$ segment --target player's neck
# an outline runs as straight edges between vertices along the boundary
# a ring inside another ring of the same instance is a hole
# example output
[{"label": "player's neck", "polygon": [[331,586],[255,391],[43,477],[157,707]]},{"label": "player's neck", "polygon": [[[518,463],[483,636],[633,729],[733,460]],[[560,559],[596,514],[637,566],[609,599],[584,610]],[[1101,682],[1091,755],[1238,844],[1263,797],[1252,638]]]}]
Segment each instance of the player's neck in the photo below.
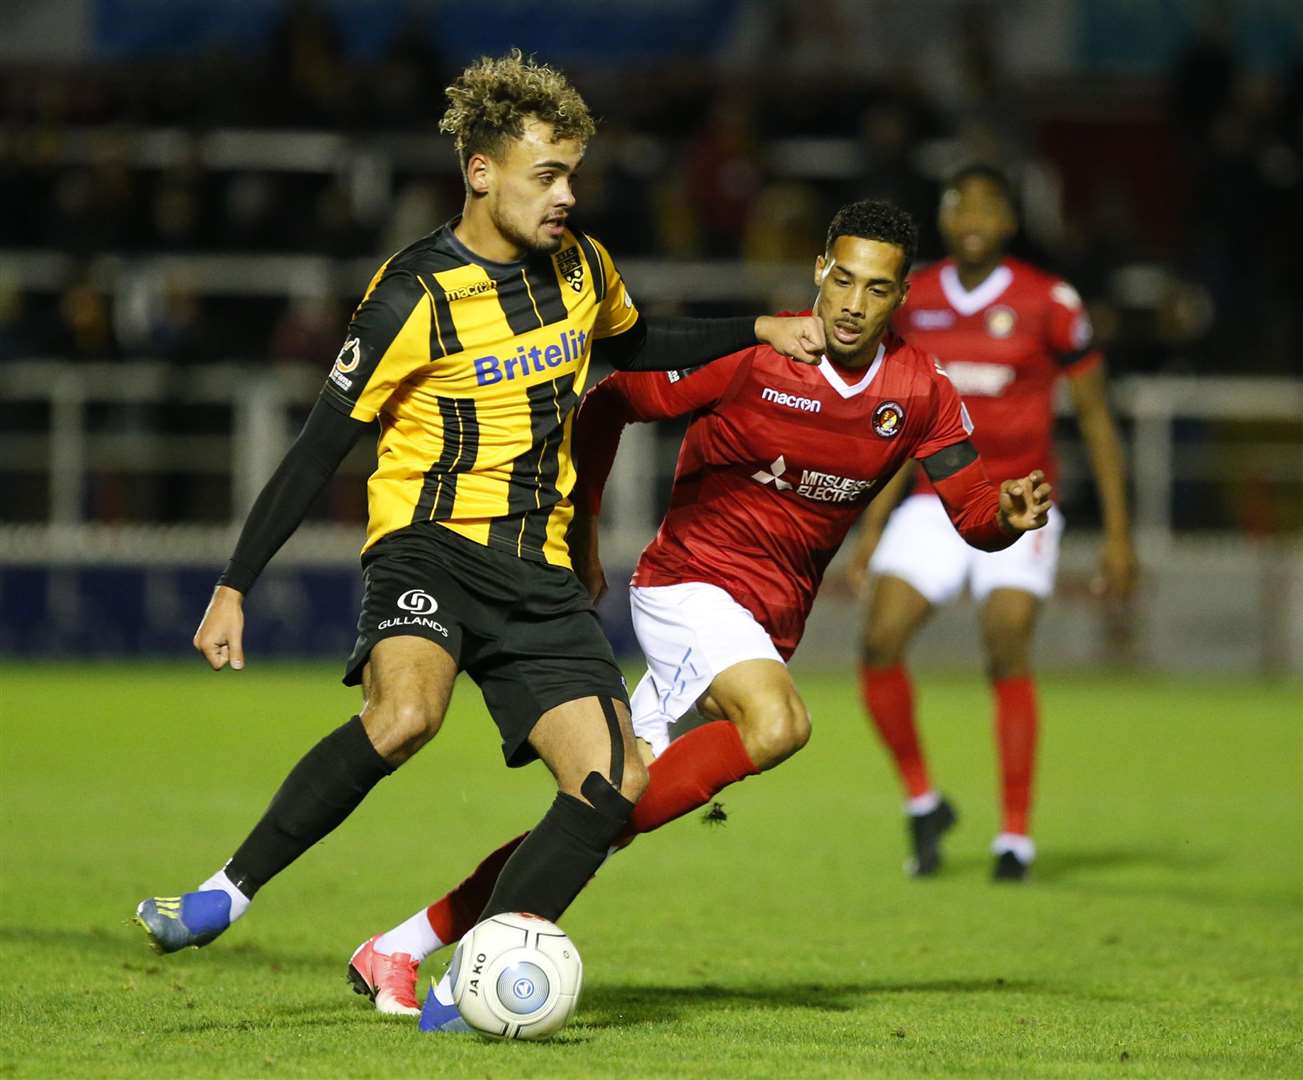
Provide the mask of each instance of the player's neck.
[{"label": "player's neck", "polygon": [[474,254],[487,261],[506,264],[513,263],[524,258],[525,252],[522,248],[502,235],[494,223],[483,200],[475,200],[467,198],[462,216],[452,230],[459,241]]},{"label": "player's neck", "polygon": [[971,292],[979,286],[999,267],[1003,260],[1003,253],[998,253],[990,259],[977,263],[963,263],[955,259],[954,263],[959,282],[966,291]]}]

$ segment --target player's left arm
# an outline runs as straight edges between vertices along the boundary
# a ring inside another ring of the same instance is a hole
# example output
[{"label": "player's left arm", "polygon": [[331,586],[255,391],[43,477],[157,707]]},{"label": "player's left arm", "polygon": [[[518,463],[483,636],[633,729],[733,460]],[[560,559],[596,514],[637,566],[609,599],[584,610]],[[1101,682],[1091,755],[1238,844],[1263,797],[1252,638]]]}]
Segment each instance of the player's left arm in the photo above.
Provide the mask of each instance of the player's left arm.
[{"label": "player's left arm", "polygon": [[998,488],[992,483],[970,438],[973,426],[958,394],[940,365],[936,363],[930,426],[913,452],[932,482],[956,530],[969,545],[985,551],[1002,550],[1025,532],[1043,527],[1048,521],[1052,490],[1039,469],[1020,479],[1003,481]]},{"label": "player's left arm", "polygon": [[812,316],[783,317],[766,315],[722,318],[646,317],[639,313],[623,279],[606,249],[590,236],[582,238],[602,291],[594,331],[593,357],[620,371],[670,371],[695,367],[761,343],[800,362],[818,364],[825,346],[822,323]]},{"label": "player's left arm", "polygon": [[1138,562],[1132,537],[1126,490],[1126,461],[1121,439],[1109,405],[1103,364],[1096,363],[1070,375],[1068,382],[1071,397],[1099,499],[1104,532],[1104,542],[1100,557],[1100,575],[1096,583],[1096,589],[1112,596],[1125,597],[1133,591],[1138,573]]},{"label": "player's left arm", "polygon": [[998,487],[992,483],[971,440],[963,440],[920,459],[954,526],[966,543],[981,550],[994,551],[1008,547],[1025,532],[1041,528],[1047,523],[1052,501],[1052,489],[1041,470],[1035,470],[1021,479],[1003,481]]},{"label": "player's left arm", "polygon": [[1104,360],[1094,345],[1092,327],[1079,295],[1067,282],[1057,281],[1050,288],[1046,330],[1047,344],[1068,380],[1070,393],[1101,506],[1105,539],[1096,587],[1109,595],[1124,597],[1133,592],[1138,564],[1132,539],[1126,494],[1126,465],[1122,443],[1109,405]]}]

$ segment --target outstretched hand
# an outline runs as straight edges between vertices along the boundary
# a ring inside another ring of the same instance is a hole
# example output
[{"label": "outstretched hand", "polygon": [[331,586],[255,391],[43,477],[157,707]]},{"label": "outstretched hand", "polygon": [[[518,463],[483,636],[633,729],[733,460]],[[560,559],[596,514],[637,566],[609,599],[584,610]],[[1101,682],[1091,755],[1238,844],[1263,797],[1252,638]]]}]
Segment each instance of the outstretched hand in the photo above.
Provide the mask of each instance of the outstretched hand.
[{"label": "outstretched hand", "polygon": [[1130,597],[1135,590],[1139,569],[1136,553],[1129,535],[1123,534],[1106,540],[1100,554],[1099,571],[1091,586],[1096,594],[1120,600]]},{"label": "outstretched hand", "polygon": [[1045,481],[1044,473],[1040,470],[1035,470],[1022,479],[1003,481],[1000,486],[1000,507],[999,514],[1001,527],[1011,533],[1021,533],[1041,528],[1047,523],[1053,491],[1052,486]]},{"label": "outstretched hand", "polygon": [[758,340],[769,345],[777,352],[803,363],[819,364],[826,346],[822,320],[812,316],[778,317],[774,316],[759,316],[755,322],[755,333]]},{"label": "outstretched hand", "polygon": [[219,670],[229,663],[233,670],[240,670],[245,666],[242,644],[243,614],[242,609],[243,594],[234,589],[220,585],[215,590],[193,640],[193,645],[204,657],[214,670]]},{"label": "outstretched hand", "polygon": [[861,530],[851,552],[846,572],[846,582],[854,595],[863,595],[869,580],[868,564],[881,538],[882,530],[865,525]]}]

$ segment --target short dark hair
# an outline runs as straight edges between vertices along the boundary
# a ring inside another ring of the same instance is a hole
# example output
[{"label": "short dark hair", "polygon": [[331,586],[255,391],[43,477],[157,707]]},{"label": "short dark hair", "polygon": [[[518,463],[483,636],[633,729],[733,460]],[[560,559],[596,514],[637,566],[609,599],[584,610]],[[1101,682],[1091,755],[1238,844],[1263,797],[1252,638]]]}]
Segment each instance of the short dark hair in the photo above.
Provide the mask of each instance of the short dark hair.
[{"label": "short dark hair", "polygon": [[902,270],[902,277],[908,274],[917,250],[918,228],[912,216],[906,211],[886,201],[874,200],[860,200],[844,206],[834,215],[827,233],[826,252],[830,252],[835,240],[844,235],[891,244],[899,247],[906,253]]},{"label": "short dark hair", "polygon": [[989,183],[997,189],[1011,208],[1016,211],[1017,207],[1017,199],[1013,184],[1007,173],[992,164],[984,162],[972,162],[958,169],[950,175],[943,186],[943,191],[956,190],[969,180],[978,179]]}]

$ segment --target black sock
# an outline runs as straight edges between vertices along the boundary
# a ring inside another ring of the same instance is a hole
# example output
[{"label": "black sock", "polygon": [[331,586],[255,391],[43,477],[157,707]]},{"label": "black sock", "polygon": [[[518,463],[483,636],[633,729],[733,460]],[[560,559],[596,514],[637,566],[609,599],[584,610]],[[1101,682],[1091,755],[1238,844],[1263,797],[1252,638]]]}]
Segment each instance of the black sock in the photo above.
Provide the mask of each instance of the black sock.
[{"label": "black sock", "polygon": [[[605,780],[592,773],[582,789],[594,806],[565,793],[559,793],[543,819],[522,842],[504,866],[480,919],[504,912],[528,912],[556,922],[601,865],[611,845],[625,828],[633,810],[633,804],[618,794]],[[601,782],[604,792],[593,785],[594,776]]]},{"label": "black sock", "polygon": [[394,770],[372,746],[359,716],[354,717],[318,742],[293,768],[273,798],[266,812],[224,868],[229,880],[250,899],[258,889],[336,827],[359,805],[376,783]]}]

